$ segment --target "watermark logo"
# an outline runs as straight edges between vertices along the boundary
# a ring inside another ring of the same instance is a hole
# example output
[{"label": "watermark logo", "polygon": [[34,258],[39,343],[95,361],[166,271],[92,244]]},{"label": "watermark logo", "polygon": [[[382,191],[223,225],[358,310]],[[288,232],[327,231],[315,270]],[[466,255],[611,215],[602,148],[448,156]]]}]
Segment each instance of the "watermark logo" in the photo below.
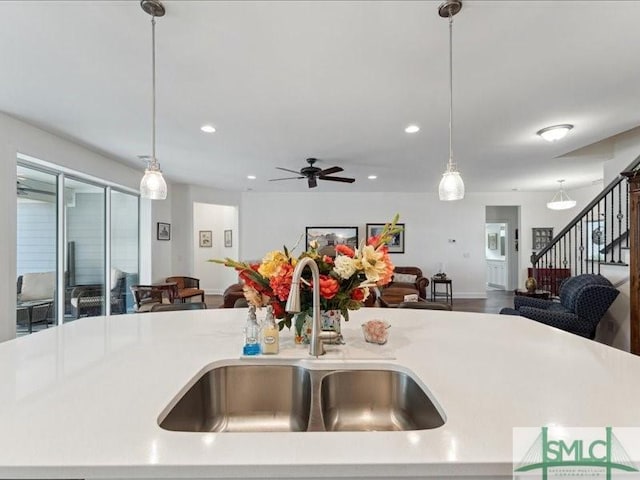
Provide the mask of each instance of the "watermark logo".
[{"label": "watermark logo", "polygon": [[[542,427],[536,439],[526,452],[519,463],[514,465],[514,478],[538,478],[543,480],[569,477],[594,478],[612,480],[613,474],[621,472],[630,473],[639,471],[627,452],[615,435],[611,427],[606,427],[602,429],[563,429],[559,432],[550,431],[548,427]],[[514,431],[514,448],[517,439]],[[623,478],[629,478],[625,475],[619,475]]]}]

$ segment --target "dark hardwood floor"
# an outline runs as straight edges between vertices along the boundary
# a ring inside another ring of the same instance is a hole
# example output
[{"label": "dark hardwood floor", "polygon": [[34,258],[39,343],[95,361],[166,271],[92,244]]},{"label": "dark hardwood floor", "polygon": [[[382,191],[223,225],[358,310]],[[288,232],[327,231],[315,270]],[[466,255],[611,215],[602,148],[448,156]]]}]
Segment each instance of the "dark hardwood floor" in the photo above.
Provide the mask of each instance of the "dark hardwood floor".
[{"label": "dark hardwood floor", "polygon": [[[498,313],[502,307],[513,307],[513,291],[488,290],[486,299],[456,298],[454,295],[453,304],[453,311],[459,311],[486,313]],[[222,295],[206,295],[205,298],[208,308],[219,308],[222,304]]]}]

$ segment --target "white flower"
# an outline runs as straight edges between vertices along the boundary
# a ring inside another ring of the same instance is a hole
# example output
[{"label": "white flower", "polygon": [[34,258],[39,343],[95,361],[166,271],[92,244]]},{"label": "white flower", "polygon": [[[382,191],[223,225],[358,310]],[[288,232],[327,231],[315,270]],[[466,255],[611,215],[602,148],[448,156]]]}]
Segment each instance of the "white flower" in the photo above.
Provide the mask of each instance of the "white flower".
[{"label": "white flower", "polygon": [[384,274],[386,266],[382,260],[384,255],[372,246],[368,245],[361,249],[357,256],[356,267],[362,269],[364,272],[367,280],[372,283],[378,282]]},{"label": "white flower", "polygon": [[357,270],[356,266],[356,262],[351,258],[347,256],[343,255],[337,255],[334,261],[334,270],[341,278],[346,279],[350,278]]}]

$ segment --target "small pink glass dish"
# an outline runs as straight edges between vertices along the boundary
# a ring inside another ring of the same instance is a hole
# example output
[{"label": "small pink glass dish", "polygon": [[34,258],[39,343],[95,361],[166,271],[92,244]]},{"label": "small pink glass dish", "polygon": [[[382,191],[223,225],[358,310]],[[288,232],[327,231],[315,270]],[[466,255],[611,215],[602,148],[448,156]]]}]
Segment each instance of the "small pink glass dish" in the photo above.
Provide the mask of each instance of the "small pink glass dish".
[{"label": "small pink glass dish", "polygon": [[386,343],[388,339],[388,329],[390,328],[390,324],[388,322],[381,320],[371,320],[362,324],[362,329],[364,336],[366,342],[382,345]]}]

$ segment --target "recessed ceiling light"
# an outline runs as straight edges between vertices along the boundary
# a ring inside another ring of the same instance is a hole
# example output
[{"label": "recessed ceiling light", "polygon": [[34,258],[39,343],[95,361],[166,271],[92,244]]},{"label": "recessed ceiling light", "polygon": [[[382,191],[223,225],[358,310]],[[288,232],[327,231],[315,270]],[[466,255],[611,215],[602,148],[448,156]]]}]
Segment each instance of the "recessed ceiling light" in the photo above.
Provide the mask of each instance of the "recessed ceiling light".
[{"label": "recessed ceiling light", "polygon": [[410,125],[405,128],[405,132],[408,133],[417,133],[420,129],[420,127],[416,125]]},{"label": "recessed ceiling light", "polygon": [[549,142],[554,142],[564,138],[573,127],[573,125],[569,124],[562,124],[544,128],[535,133],[544,139]]},{"label": "recessed ceiling light", "polygon": [[206,133],[213,133],[217,130],[211,125],[203,125],[201,128],[202,131]]},{"label": "recessed ceiling light", "polygon": [[369,175],[367,178],[370,180],[374,180],[377,179],[377,175]]},{"label": "recessed ceiling light", "polygon": [[255,180],[257,177],[254,175],[247,175],[247,179],[251,180]]}]

